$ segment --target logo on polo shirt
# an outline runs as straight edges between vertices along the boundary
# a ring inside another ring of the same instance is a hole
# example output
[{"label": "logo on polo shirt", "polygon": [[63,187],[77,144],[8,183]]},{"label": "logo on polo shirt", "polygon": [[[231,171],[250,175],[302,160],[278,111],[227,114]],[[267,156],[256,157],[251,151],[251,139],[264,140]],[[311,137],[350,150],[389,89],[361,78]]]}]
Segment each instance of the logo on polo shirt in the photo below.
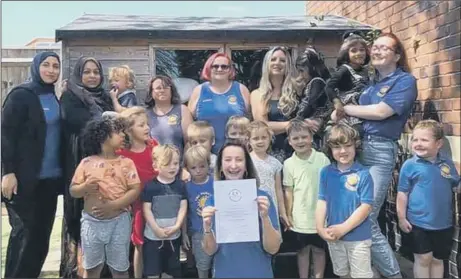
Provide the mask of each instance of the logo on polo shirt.
[{"label": "logo on polo shirt", "polygon": [[228,103],[231,105],[235,105],[237,103],[237,99],[236,96],[229,96],[228,99]]},{"label": "logo on polo shirt", "polygon": [[450,166],[444,163],[440,165],[441,175],[446,178],[450,178],[451,176],[451,171]]},{"label": "logo on polo shirt", "polygon": [[196,196],[195,200],[197,207],[196,212],[200,217],[202,214],[202,210],[205,206],[207,200],[210,196],[211,194],[207,192],[202,192]]},{"label": "logo on polo shirt", "polygon": [[171,125],[177,125],[178,123],[179,118],[178,115],[173,114],[169,116],[168,119],[168,124]]},{"label": "logo on polo shirt", "polygon": [[359,181],[359,177],[357,173],[352,173],[354,174],[351,174],[346,177],[346,181],[345,186],[348,190],[352,191],[356,191],[357,189],[357,185]]},{"label": "logo on polo shirt", "polygon": [[386,85],[384,86],[383,86],[380,88],[378,94],[377,92],[377,96],[382,97],[385,95],[386,95],[390,88],[391,87]]}]

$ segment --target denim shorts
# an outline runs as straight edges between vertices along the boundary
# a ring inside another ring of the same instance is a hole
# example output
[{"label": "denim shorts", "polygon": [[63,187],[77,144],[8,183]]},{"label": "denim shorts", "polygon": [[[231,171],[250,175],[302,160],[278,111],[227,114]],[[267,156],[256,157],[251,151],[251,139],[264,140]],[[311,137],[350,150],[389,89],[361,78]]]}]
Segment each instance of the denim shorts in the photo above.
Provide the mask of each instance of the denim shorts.
[{"label": "denim shorts", "polygon": [[129,266],[129,254],[131,230],[131,217],[129,212],[124,212],[117,216],[111,219],[98,219],[82,211],[81,226],[81,242],[83,261],[83,268],[87,270],[92,269],[105,262],[114,270],[120,272],[124,272],[128,270]]}]

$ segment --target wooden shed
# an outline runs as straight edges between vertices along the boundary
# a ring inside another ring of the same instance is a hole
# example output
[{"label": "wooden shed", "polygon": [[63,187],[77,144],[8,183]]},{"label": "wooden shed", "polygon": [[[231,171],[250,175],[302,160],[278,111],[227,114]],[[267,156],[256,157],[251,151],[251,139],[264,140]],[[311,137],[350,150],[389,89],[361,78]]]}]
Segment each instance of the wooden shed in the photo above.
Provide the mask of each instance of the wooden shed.
[{"label": "wooden shed", "polygon": [[373,27],[343,17],[330,15],[322,17],[305,16],[237,17],[165,17],[151,16],[86,14],[63,27],[56,30],[56,41],[62,41],[63,78],[69,76],[77,59],[83,55],[92,56],[100,60],[104,68],[104,73],[107,78],[109,67],[125,64],[130,66],[136,74],[136,89],[141,100],[147,92],[148,81],[154,74],[167,74],[174,78],[179,77],[191,78],[199,82],[199,73],[207,57],[216,50],[224,51],[231,55],[237,70],[237,79],[251,88],[251,82],[258,76],[254,73],[261,64],[264,54],[271,46],[282,45],[290,48],[293,57],[308,44],[315,46],[324,56],[329,67],[334,67],[342,36],[347,30],[371,31]]}]

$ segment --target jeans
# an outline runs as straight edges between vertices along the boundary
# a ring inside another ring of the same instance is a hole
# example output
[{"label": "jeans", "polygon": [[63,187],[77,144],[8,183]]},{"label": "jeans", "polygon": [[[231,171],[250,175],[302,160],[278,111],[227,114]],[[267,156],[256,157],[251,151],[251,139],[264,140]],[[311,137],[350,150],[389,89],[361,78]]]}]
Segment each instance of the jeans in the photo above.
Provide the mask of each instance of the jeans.
[{"label": "jeans", "polygon": [[370,172],[374,185],[374,201],[372,211],[369,217],[372,223],[372,242],[371,253],[372,263],[383,276],[387,277],[400,276],[400,269],[396,257],[386,238],[382,233],[377,220],[380,210],[386,199],[392,178],[392,173],[395,166],[398,147],[397,142],[380,137],[365,135],[362,146],[361,160],[362,164],[370,168]]}]

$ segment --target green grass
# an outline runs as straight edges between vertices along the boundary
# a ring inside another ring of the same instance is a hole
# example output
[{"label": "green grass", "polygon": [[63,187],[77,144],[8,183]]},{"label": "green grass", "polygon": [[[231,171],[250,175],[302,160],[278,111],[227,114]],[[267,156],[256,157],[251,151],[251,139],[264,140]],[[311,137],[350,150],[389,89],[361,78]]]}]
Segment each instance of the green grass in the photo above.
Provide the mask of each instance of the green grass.
[{"label": "green grass", "polygon": [[[55,220],[52,233],[50,240],[50,246],[47,260],[45,262],[42,273],[39,277],[44,278],[59,278],[60,249],[61,241],[62,217],[58,216]],[[3,275],[4,270],[3,269],[5,262],[6,253],[7,249],[8,241],[11,228],[8,221],[8,216],[2,216],[2,267],[1,274]]]}]

